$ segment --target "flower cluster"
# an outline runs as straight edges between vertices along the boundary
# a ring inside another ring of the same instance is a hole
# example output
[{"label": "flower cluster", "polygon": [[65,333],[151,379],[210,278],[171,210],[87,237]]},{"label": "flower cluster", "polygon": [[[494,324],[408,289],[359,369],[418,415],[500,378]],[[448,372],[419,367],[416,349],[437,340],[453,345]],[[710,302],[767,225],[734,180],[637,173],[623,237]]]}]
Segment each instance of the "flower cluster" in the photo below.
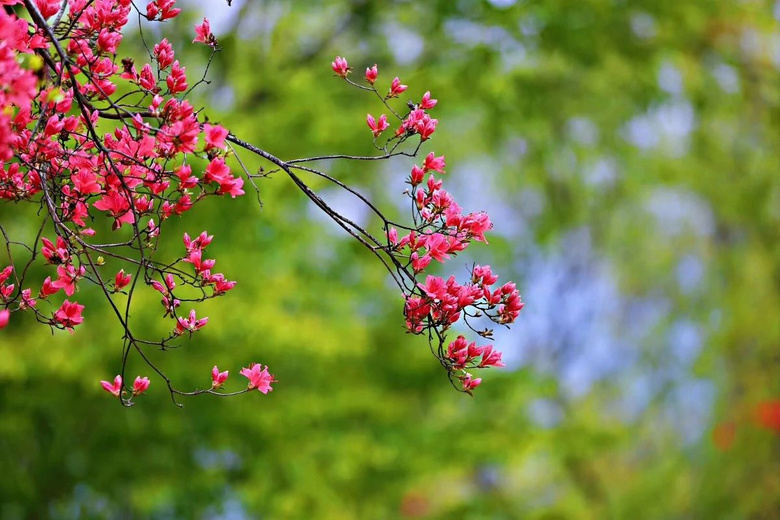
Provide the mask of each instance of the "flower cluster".
[{"label": "flower cluster", "polygon": [[[159,291],[165,314],[173,323],[171,335],[157,343],[163,349],[186,333],[191,334],[206,325],[208,318],[198,318],[194,309],[182,316],[177,312],[182,301],[195,303],[225,294],[237,284],[213,270],[216,261],[203,255],[213,237],[204,232],[194,239],[184,234],[185,256],[173,261],[156,259],[158,241],[167,219],[184,215],[206,197],[243,196],[244,179],[234,174],[228,164],[228,130],[220,125],[203,121],[186,97],[192,83],[169,41],[164,38],[151,47],[148,62],[137,65],[130,59],[119,59],[118,51],[133,4],[128,0],[34,0],[3,0],[5,7],[23,3],[32,24],[7,9],[0,10],[0,199],[37,204],[45,209],[40,236],[27,250],[33,254],[25,261],[19,254],[0,273],[0,328],[7,327],[15,311],[31,311],[39,322],[72,332],[84,322],[84,305],[77,302],[80,286],[86,281],[99,285],[115,307],[115,298],[126,298],[129,307],[136,285]],[[168,21],[181,13],[174,0],[156,0],[146,3],[145,15],[148,21]],[[206,19],[195,27],[194,43],[202,43],[216,53],[218,43]],[[50,274],[36,284],[29,276],[27,267],[39,258],[49,266]],[[127,349],[156,343],[137,338],[123,318]],[[148,388],[148,378],[134,383],[132,395],[138,395]],[[103,387],[121,398],[121,379]],[[101,132],[101,123],[107,119],[110,132]],[[53,307],[47,314],[41,301]],[[121,104],[115,98],[121,85]],[[119,238],[107,237],[113,230]]]},{"label": "flower cluster", "polygon": [[[274,389],[270,385],[277,382],[273,375],[269,373],[267,367],[263,368],[262,365],[252,363],[249,368],[242,368],[240,374],[246,377],[249,381],[246,389],[228,394],[218,393],[217,390],[223,387],[227,380],[229,375],[229,371],[225,371],[221,372],[215,364],[211,372],[212,382],[211,387],[207,390],[193,393],[211,393],[221,395],[234,395],[251,391],[256,389],[261,393],[266,394]],[[104,380],[100,382],[103,389],[116,397],[121,397],[125,391],[123,384],[123,379],[122,375],[117,375],[112,382]],[[146,377],[137,376],[133,383],[130,399],[146,392],[150,385],[150,380]]]},{"label": "flower cluster", "polygon": [[[227,294],[237,283],[214,269],[218,261],[207,250],[214,237],[205,231],[195,237],[183,235],[184,253],[178,258],[160,258],[157,245],[168,237],[169,219],[185,218],[203,199],[241,197],[253,174],[231,170],[237,150],[254,154],[285,173],[311,201],[401,273],[398,282],[406,297],[405,315],[408,331],[438,339],[437,356],[464,391],[470,392],[481,382],[466,370],[501,365],[501,356],[489,345],[464,344],[465,339],[446,344],[446,335],[455,324],[483,317],[503,325],[513,322],[523,305],[513,283],[500,285],[488,267],[475,266],[467,283],[439,277],[429,271],[460,253],[473,242],[487,242],[485,235],[492,225],[485,212],[464,213],[442,184],[446,158],[429,153],[408,177],[414,222],[406,227],[383,218],[388,242],[381,242],[328,207],[293,170],[316,172],[313,168],[298,165],[310,158],[285,162],[230,133],[226,127],[205,118],[188,100],[189,92],[206,79],[190,77],[166,37],[149,46],[148,58],[139,63],[118,54],[132,9],[149,23],[168,21],[181,13],[174,0],[146,0],[144,8],[128,0],[0,0],[5,9],[0,10],[0,201],[32,204],[43,218],[31,244],[23,244],[3,231],[9,266],[0,266],[0,330],[12,325],[14,313],[25,311],[50,327],[73,332],[84,323],[85,306],[78,302],[80,291],[89,285],[96,285],[122,324],[123,351],[135,354],[165,381],[172,396],[205,394],[233,395],[256,389],[266,395],[275,379],[263,365],[253,364],[239,372],[250,381],[245,391],[219,393],[229,374],[213,367],[211,387],[187,393],[174,388],[165,373],[142,352],[154,346],[166,351],[205,327],[210,322],[196,310],[197,303]],[[438,104],[428,91],[400,112],[390,106],[410,89],[396,76],[380,93],[378,65],[366,68],[364,85],[351,82],[348,60],[339,56],[330,64],[334,73],[347,82],[375,94],[386,109],[385,114],[365,117],[381,159],[414,154],[434,135],[439,121],[429,114]],[[170,322],[170,334],[159,340],[142,339],[130,324],[130,309],[138,291],[159,295],[163,319]],[[126,405],[149,388],[149,378],[139,376],[128,389],[118,375],[113,382],[103,381],[102,386]],[[194,41],[213,56],[220,48],[207,19],[194,27]],[[415,137],[420,139],[413,153],[396,150]],[[46,271],[43,280],[31,279],[40,270],[29,267],[40,262]],[[339,181],[317,171],[354,195],[358,193]],[[17,3],[28,21],[14,14]],[[122,375],[127,367],[128,354],[122,360]],[[388,133],[393,117],[398,128]]]},{"label": "flower cluster", "polygon": [[[427,273],[423,282],[418,280],[430,267],[433,260],[442,264],[467,248],[473,242],[488,243],[485,235],[493,226],[486,212],[464,213],[451,194],[444,189],[441,175],[445,173],[446,158],[430,152],[420,165],[414,165],[407,180],[414,218],[413,226],[405,228],[409,232],[400,238],[397,228],[390,226],[387,232],[387,250],[393,257],[402,261],[402,268],[412,283],[405,295],[404,312],[407,330],[414,334],[425,334],[438,340],[437,356],[452,378],[459,380],[462,390],[469,393],[481,383],[481,378],[473,378],[468,369],[504,366],[499,352],[491,345],[477,346],[461,336],[446,346],[446,333],[461,319],[469,329],[484,337],[491,337],[491,329],[475,330],[469,320],[485,318],[496,324],[509,325],[515,321],[524,305],[515,284],[510,282],[497,286],[498,277],[492,273],[490,266],[475,265],[468,280],[461,285],[453,275],[446,279]],[[419,103],[408,102],[409,111],[403,116],[398,115],[401,124],[388,142],[399,139],[392,149],[382,149],[391,155],[400,142],[418,134],[421,142],[428,140],[435,131],[438,122],[427,113],[439,103],[427,90]],[[378,77],[378,67],[366,68],[365,80],[371,87],[362,87],[348,80],[351,84],[376,93],[388,109],[387,101],[398,96],[407,90],[398,77],[394,78],[386,95],[380,96],[374,85]],[[384,113],[377,119],[368,114],[367,123],[376,139],[388,126],[387,117]],[[332,67],[344,80],[350,69],[346,58],[337,57]]]}]

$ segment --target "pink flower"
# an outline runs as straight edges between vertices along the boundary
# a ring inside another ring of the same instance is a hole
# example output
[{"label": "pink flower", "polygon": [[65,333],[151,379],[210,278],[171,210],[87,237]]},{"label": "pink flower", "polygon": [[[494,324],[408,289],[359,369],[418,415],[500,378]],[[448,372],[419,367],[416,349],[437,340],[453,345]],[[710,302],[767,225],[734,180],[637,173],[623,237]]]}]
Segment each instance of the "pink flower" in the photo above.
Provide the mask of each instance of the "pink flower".
[{"label": "pink flower", "polygon": [[37,0],[36,4],[42,15],[45,19],[49,18],[58,12],[60,5],[59,0]]},{"label": "pink flower", "polygon": [[175,334],[179,335],[183,334],[185,331],[194,332],[200,329],[206,325],[208,321],[208,317],[197,319],[195,310],[192,308],[187,319],[178,316],[177,321]]},{"label": "pink flower", "polygon": [[181,9],[177,8],[172,8],[176,0],[155,0],[147,5],[147,15],[148,19],[152,20],[157,18],[158,14],[160,15],[160,21],[172,18],[176,16],[180,13]]},{"label": "pink flower", "polygon": [[430,171],[434,171],[440,173],[444,173],[445,161],[445,156],[435,157],[433,151],[425,157],[423,168],[426,172]]},{"label": "pink flower", "polygon": [[41,240],[43,244],[41,251],[48,263],[57,264],[62,263],[67,261],[69,257],[69,253],[67,243],[61,236],[57,236],[57,243],[56,247],[51,241],[44,237]]},{"label": "pink flower", "polygon": [[505,364],[501,361],[502,353],[498,351],[494,351],[492,345],[487,345],[482,352],[482,359],[479,366],[481,368],[492,366],[497,367],[505,367]]},{"label": "pink flower", "polygon": [[143,393],[149,388],[150,382],[148,378],[146,377],[141,378],[139,375],[134,381],[133,386],[133,395],[139,395]]},{"label": "pink flower", "polygon": [[431,135],[435,132],[438,121],[437,119],[433,119],[429,117],[426,113],[423,117],[418,120],[414,126],[415,131],[420,135],[423,141],[429,139]]},{"label": "pink flower", "polygon": [[462,224],[463,228],[465,228],[473,239],[488,244],[488,242],[484,235],[484,233],[490,230],[493,226],[487,214],[483,212],[473,213],[466,216]]},{"label": "pink flower", "polygon": [[435,99],[431,99],[430,91],[426,91],[419,106],[421,109],[428,110],[432,108],[439,102]]},{"label": "pink flower", "polygon": [[171,93],[174,94],[184,92],[188,87],[186,75],[185,71],[186,71],[185,67],[181,67],[178,60],[173,63],[170,73],[165,81]]},{"label": "pink flower", "polygon": [[471,374],[467,373],[465,375],[460,377],[463,386],[463,390],[468,394],[472,395],[472,390],[479,386],[483,380],[480,378],[472,379]]},{"label": "pink flower", "polygon": [[200,42],[211,46],[215,46],[217,42],[215,36],[211,32],[210,28],[210,24],[207,18],[203,18],[203,23],[195,26],[196,38],[191,42],[193,43]]},{"label": "pink flower", "polygon": [[83,320],[81,313],[85,307],[75,302],[70,302],[66,299],[58,310],[54,313],[54,322],[72,332],[74,326],[81,324]]},{"label": "pink flower", "polygon": [[213,239],[213,235],[208,235],[207,231],[203,231],[199,236],[193,239],[186,233],[184,233],[183,238],[183,242],[188,253],[195,249],[202,249],[207,247],[211,243]]},{"label": "pink flower", "polygon": [[375,64],[374,63],[373,67],[369,68],[366,69],[365,78],[367,82],[373,85],[377,79],[378,73],[377,65]]},{"label": "pink flower", "polygon": [[60,289],[58,287],[54,287],[51,277],[47,277],[44,281],[41,291],[39,293],[39,297],[44,299],[53,294],[57,293]]},{"label": "pink flower", "polygon": [[116,274],[115,279],[115,290],[119,291],[125,287],[130,283],[131,279],[131,275],[125,273],[123,269]]},{"label": "pink flower", "polygon": [[388,240],[391,245],[396,246],[398,245],[398,233],[396,228],[391,228],[388,232],[387,234]]},{"label": "pink flower", "polygon": [[104,389],[118,398],[120,394],[122,389],[122,379],[121,375],[117,375],[112,383],[107,381],[101,381],[101,384]]},{"label": "pink flower", "polygon": [[209,182],[216,182],[220,184],[217,194],[229,194],[234,198],[239,195],[243,195],[244,192],[242,188],[244,181],[242,177],[233,177],[223,158],[217,157],[210,162],[205,171],[204,181]]},{"label": "pink flower", "polygon": [[216,125],[204,124],[204,132],[206,145],[206,149],[215,148],[225,149],[225,140],[229,131],[220,125]]},{"label": "pink flower", "polygon": [[71,264],[64,266],[60,264],[57,268],[58,279],[52,283],[52,287],[63,289],[67,296],[71,296],[75,293],[75,285],[78,279],[84,276],[85,271],[85,267],[81,266],[77,269]]},{"label": "pink flower", "polygon": [[423,180],[425,172],[424,170],[416,165],[414,165],[411,171],[410,181],[412,186],[416,186],[420,184]]},{"label": "pink flower", "polygon": [[227,291],[235,287],[236,283],[235,281],[228,281],[222,273],[211,274],[210,271],[206,270],[201,273],[205,284],[213,285],[214,292],[213,295],[215,296],[223,294]]},{"label": "pink flower", "polygon": [[446,292],[446,282],[440,277],[429,275],[427,275],[425,284],[419,283],[417,285],[428,297],[434,300],[442,300]]},{"label": "pink flower", "polygon": [[272,375],[268,372],[267,367],[263,368],[261,364],[253,364],[248,368],[243,368],[240,372],[240,374],[248,378],[249,382],[248,389],[256,389],[265,394],[272,390],[271,385],[272,383],[277,382]]},{"label": "pink flower", "polygon": [[31,297],[31,288],[21,290],[22,301],[20,304],[20,309],[23,309],[35,307],[37,303],[37,300]]},{"label": "pink flower", "polygon": [[395,77],[391,85],[390,91],[387,97],[396,97],[405,91],[409,87],[406,85],[402,85],[399,78]]},{"label": "pink flower", "polygon": [[374,137],[378,137],[383,131],[389,127],[386,116],[387,115],[383,114],[379,117],[378,121],[374,119],[374,117],[369,114],[367,116],[367,123],[369,127],[372,131],[374,135]]},{"label": "pink flower", "polygon": [[97,181],[97,177],[92,171],[85,169],[79,169],[76,174],[72,174],[70,178],[73,183],[75,190],[79,192],[79,194],[84,195],[100,193],[101,189]]},{"label": "pink flower", "polygon": [[182,261],[184,262],[193,264],[196,274],[200,274],[204,271],[208,271],[212,269],[215,264],[216,260],[212,259],[202,259],[202,250],[198,249],[194,249],[189,252],[187,257]]},{"label": "pink flower", "polygon": [[5,268],[1,271],[0,272],[0,284],[2,284],[6,282],[6,281],[10,276],[13,271],[14,267],[11,265]]},{"label": "pink flower", "polygon": [[349,68],[348,63],[346,59],[339,56],[338,55],[332,63],[332,68],[337,75],[345,79],[347,75],[351,69]]},{"label": "pink flower", "polygon": [[115,220],[112,229],[117,230],[125,223],[131,224],[135,222],[135,218],[134,214],[131,210],[130,204],[125,196],[117,191],[112,190],[107,193],[99,200],[92,205],[97,209],[108,212]]},{"label": "pink flower", "polygon": [[421,257],[420,258],[417,252],[413,252],[410,257],[412,267],[416,274],[422,271],[430,264],[432,257],[428,254],[426,254]]},{"label": "pink flower", "polygon": [[498,280],[498,276],[493,274],[489,265],[485,266],[476,265],[473,270],[472,277],[472,283],[480,283],[486,286],[493,285]]},{"label": "pink flower", "polygon": [[154,45],[154,51],[155,57],[161,70],[167,68],[174,61],[174,52],[171,45],[166,38],[159,43]]},{"label": "pink flower", "polygon": [[212,389],[216,389],[221,387],[227,379],[229,374],[229,371],[220,372],[217,366],[215,365],[212,370]]},{"label": "pink flower", "polygon": [[0,329],[1,329],[5,328],[8,324],[10,319],[10,311],[7,309],[3,309],[5,310],[0,311]]},{"label": "pink flower", "polygon": [[448,254],[450,247],[450,243],[446,236],[439,233],[433,233],[435,234],[425,236],[425,246],[428,250],[429,255],[438,261],[443,263],[446,260],[450,258]]}]

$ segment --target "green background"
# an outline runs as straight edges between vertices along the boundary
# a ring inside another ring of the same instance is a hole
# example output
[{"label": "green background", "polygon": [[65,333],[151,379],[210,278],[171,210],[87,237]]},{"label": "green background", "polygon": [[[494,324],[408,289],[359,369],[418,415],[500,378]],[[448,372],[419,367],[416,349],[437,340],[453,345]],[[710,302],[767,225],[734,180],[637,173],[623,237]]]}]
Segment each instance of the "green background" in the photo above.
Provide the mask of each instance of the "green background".
[{"label": "green background", "polygon": [[[359,81],[365,67],[378,63],[380,90],[397,75],[409,87],[402,102],[432,91],[440,127],[421,151],[447,155],[445,186],[467,211],[488,210],[495,223],[488,246],[477,244],[446,266],[463,279],[470,262],[490,263],[504,280],[516,280],[527,306],[511,331],[496,335],[510,367],[487,372],[474,398],[453,391],[423,338],[404,334],[401,298],[374,257],[320,216],[284,174],[259,181],[262,209],[252,192],[238,199],[209,200],[176,222],[168,237],[207,230],[215,235],[209,255],[237,286],[229,295],[197,307],[210,324],[179,349],[154,356],[181,389],[207,386],[212,365],[232,371],[228,389],[240,389],[238,370],[253,361],[269,365],[279,382],[268,396],[255,393],[225,400],[203,395],[173,407],[162,381],[152,376],[151,390],[130,409],[121,408],[97,384],[120,370],[121,332],[93,288],[83,284],[77,298],[86,305],[84,324],[72,334],[50,331],[18,313],[0,339],[0,518],[9,518],[445,518],[450,519],[777,518],[780,513],[779,437],[755,423],[755,406],[780,398],[780,3],[768,1],[570,1],[284,2],[234,0],[230,8],[223,2],[179,2],[185,11],[173,22],[144,29],[150,43],[168,36],[193,81],[205,67],[207,47],[191,44],[194,24],[207,13],[222,48],[193,101],[209,118],[284,160],[327,153],[372,154],[365,113],[382,114],[378,101],[334,78],[329,64],[336,54],[347,57]],[[401,158],[379,163],[331,162],[321,167],[369,196],[394,216],[401,214],[403,182],[414,160]],[[168,326],[150,289],[132,313],[137,327],[153,336]],[[370,226],[376,226],[358,206],[318,179],[304,177],[324,197]],[[26,231],[33,216],[18,205],[3,204],[0,215],[6,227]],[[736,425],[730,449],[717,449],[710,434],[718,424]],[[127,374],[151,375],[138,359],[131,359]],[[129,36],[122,49],[139,57],[139,42]],[[164,255],[180,256],[182,245],[173,237]],[[252,170],[262,164],[242,154]]]}]

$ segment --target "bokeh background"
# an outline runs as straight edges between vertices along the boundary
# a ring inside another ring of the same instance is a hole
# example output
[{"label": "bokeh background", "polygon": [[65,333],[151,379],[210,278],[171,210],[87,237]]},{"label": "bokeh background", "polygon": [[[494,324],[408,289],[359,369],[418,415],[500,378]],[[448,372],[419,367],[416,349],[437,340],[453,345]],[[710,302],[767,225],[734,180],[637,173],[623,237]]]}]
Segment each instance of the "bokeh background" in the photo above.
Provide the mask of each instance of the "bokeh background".
[{"label": "bokeh background", "polygon": [[[179,349],[155,358],[182,388],[204,387],[215,362],[237,381],[239,368],[254,360],[269,364],[279,382],[273,392],[223,400],[204,396],[173,406],[159,379],[131,410],[118,406],[97,384],[118,372],[122,335],[94,289],[82,287],[78,299],[87,305],[85,324],[73,334],[51,332],[19,314],[0,340],[0,518],[398,519],[780,518],[780,1],[447,0],[283,2],[251,0],[180,2],[183,14],[171,23],[144,28],[149,42],[168,36],[193,79],[203,71],[208,49],[191,45],[194,24],[207,15],[222,47],[194,101],[209,117],[281,158],[373,151],[364,115],[382,113],[377,101],[334,78],[329,63],[337,53],[348,58],[359,79],[365,67],[378,63],[382,89],[397,75],[410,87],[402,99],[418,99],[429,89],[437,99],[438,132],[423,150],[447,155],[447,187],[466,210],[488,210],[495,224],[488,247],[477,243],[450,264],[461,277],[471,262],[488,263],[520,287],[527,306],[512,331],[497,331],[496,345],[505,352],[508,368],[483,374],[485,381],[473,398],[454,392],[424,341],[402,330],[402,300],[376,259],[319,214],[284,175],[275,174],[259,182],[262,209],[254,196],[203,203],[175,226],[192,234],[207,228],[216,237],[210,249],[221,270],[240,284],[227,296],[199,307],[211,323]],[[358,187],[392,215],[401,211],[403,182],[414,160],[405,158],[377,164],[333,162],[322,165],[330,174]],[[307,179],[326,199],[369,227],[378,224],[354,201],[314,178]],[[137,326],[153,335],[164,328],[154,293],[133,311]],[[3,205],[0,218],[21,231],[31,224],[18,206]],[[139,40],[127,37],[125,52],[141,59]],[[139,360],[132,360],[128,373],[149,373]],[[176,241],[166,254],[181,254]]]}]

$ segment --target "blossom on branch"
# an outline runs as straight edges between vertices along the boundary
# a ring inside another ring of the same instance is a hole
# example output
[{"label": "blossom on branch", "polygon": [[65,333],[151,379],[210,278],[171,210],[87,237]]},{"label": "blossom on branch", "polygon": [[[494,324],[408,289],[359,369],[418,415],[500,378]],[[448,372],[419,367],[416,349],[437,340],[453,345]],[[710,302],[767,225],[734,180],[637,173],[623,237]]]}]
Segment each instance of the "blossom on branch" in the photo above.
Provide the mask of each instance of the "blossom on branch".
[{"label": "blossom on branch", "polygon": [[135,396],[139,395],[143,393],[149,388],[150,382],[148,378],[146,377],[141,378],[139,375],[134,381],[133,386],[133,395]]},{"label": "blossom on branch", "polygon": [[266,395],[270,391],[272,391],[271,384],[277,381],[273,377],[268,371],[267,367],[263,368],[262,364],[251,364],[249,368],[243,368],[239,373],[249,379],[248,389],[256,389]]},{"label": "blossom on branch", "polygon": [[348,75],[351,70],[346,59],[339,56],[338,55],[331,64],[333,71],[340,77],[344,78]]},{"label": "blossom on branch", "polygon": [[203,18],[203,23],[195,26],[196,37],[191,43],[203,43],[210,46],[215,47],[217,43],[216,37],[211,33],[210,24],[207,18]]},{"label": "blossom on branch", "polygon": [[105,381],[100,381],[103,389],[117,397],[120,395],[122,388],[122,379],[121,375],[117,375],[113,382]]},{"label": "blossom on branch", "polygon": [[216,364],[213,368],[211,373],[212,377],[212,389],[220,388],[224,384],[228,377],[229,371],[220,372]]},{"label": "blossom on branch", "polygon": [[369,114],[367,116],[367,123],[370,129],[372,130],[374,137],[378,137],[383,131],[389,127],[389,123],[387,122],[387,118],[385,114],[381,115],[377,121],[375,118]]}]

